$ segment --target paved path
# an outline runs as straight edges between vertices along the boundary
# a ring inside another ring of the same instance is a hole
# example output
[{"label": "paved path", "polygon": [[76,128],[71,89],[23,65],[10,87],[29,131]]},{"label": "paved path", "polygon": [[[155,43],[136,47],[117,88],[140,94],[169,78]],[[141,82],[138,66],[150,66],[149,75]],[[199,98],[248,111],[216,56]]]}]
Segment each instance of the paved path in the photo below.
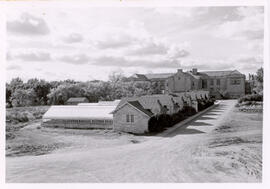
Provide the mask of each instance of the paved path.
[{"label": "paved path", "polygon": [[220,101],[219,105],[203,114],[192,121],[177,129],[168,135],[171,136],[175,136],[181,134],[181,135],[186,134],[193,134],[208,133],[212,130],[214,126],[218,125],[231,110],[234,106],[236,102],[235,100],[228,100],[226,101]]},{"label": "paved path", "polygon": [[[200,116],[197,119],[178,129],[166,137],[156,137],[157,140],[149,140],[145,142],[114,147],[72,152],[57,153],[40,156],[30,156],[26,157],[7,158],[6,175],[7,182],[220,182],[219,177],[212,173],[207,172],[195,163],[193,154],[198,152],[198,147],[204,143],[207,137],[208,133],[221,123],[221,122],[234,105],[236,101],[222,101],[219,106]],[[228,179],[233,182],[234,180],[229,175]],[[222,175],[223,180],[228,177]]]}]

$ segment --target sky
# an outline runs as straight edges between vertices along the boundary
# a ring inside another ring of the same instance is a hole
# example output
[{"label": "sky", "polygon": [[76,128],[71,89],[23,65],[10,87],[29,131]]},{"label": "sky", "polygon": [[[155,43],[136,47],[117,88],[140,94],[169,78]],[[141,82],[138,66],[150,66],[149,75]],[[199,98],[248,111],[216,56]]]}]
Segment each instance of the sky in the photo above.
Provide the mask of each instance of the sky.
[{"label": "sky", "polygon": [[190,70],[197,67],[199,71],[214,70],[232,70],[236,69],[245,74],[254,73],[259,68],[263,66],[263,55],[264,11],[263,7],[256,6],[242,7],[238,6],[224,7],[87,7],[81,6],[73,7],[47,7],[36,6],[14,7],[10,6],[8,10],[6,27],[7,31],[7,82],[16,77],[20,77],[24,80],[31,78],[45,79],[49,81],[54,80],[74,79],[79,81],[96,80],[107,80],[109,75],[113,72],[120,72],[127,76],[137,73],[169,73],[174,72],[178,69]]}]

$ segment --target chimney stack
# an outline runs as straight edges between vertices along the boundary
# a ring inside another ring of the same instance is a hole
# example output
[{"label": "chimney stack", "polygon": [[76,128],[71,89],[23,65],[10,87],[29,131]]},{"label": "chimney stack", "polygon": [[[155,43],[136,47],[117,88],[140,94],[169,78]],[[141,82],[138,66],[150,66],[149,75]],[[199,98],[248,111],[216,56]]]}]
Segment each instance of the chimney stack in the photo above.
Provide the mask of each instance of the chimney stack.
[{"label": "chimney stack", "polygon": [[181,69],[177,69],[178,74],[179,73],[182,73],[184,71]]},{"label": "chimney stack", "polygon": [[193,68],[192,70],[192,74],[197,75],[197,68]]}]

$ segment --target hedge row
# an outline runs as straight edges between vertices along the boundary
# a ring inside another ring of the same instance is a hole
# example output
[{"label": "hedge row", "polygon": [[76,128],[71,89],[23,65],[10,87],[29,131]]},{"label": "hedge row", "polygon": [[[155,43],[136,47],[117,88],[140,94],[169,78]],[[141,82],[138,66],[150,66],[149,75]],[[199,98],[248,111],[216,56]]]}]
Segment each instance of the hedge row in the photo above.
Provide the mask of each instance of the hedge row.
[{"label": "hedge row", "polygon": [[188,106],[185,106],[183,109],[178,112],[171,115],[165,114],[159,114],[151,117],[148,122],[148,129],[150,133],[160,132],[164,130],[166,128],[171,127],[177,123],[187,118],[188,117],[193,115],[196,114],[196,110],[192,107]]},{"label": "hedge row", "polygon": [[198,101],[198,111],[201,111],[213,105],[214,105],[214,100],[213,100],[209,99],[211,100]]}]

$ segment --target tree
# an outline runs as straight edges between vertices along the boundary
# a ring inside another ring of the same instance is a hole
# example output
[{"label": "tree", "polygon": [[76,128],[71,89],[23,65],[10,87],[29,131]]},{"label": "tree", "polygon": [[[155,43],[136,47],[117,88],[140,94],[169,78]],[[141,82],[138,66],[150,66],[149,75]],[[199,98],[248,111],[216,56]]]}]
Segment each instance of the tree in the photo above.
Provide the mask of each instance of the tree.
[{"label": "tree", "polygon": [[17,88],[19,89],[16,89],[14,93],[13,92],[11,97],[12,105],[16,107],[19,106],[29,106],[36,105],[35,102],[35,97],[36,99],[35,93],[33,89],[23,89]]},{"label": "tree", "polygon": [[256,75],[256,79],[259,83],[263,83],[263,68],[261,68],[257,70]]},{"label": "tree", "polygon": [[12,92],[10,87],[9,84],[6,83],[6,99],[7,107],[11,107],[12,105],[11,100]]},{"label": "tree", "polygon": [[21,78],[17,77],[17,78],[12,79],[9,85],[12,92],[12,93],[18,88],[23,88],[24,86],[24,84]]},{"label": "tree", "polygon": [[150,94],[161,94],[162,93],[161,84],[158,82],[152,82],[150,88]]},{"label": "tree", "polygon": [[257,70],[255,78],[256,78],[256,85],[255,92],[258,94],[262,94],[263,92],[263,68],[261,68]]},{"label": "tree", "polygon": [[114,84],[119,83],[117,82],[121,82],[124,77],[123,73],[120,71],[115,71],[109,74],[109,82],[110,82]]}]

